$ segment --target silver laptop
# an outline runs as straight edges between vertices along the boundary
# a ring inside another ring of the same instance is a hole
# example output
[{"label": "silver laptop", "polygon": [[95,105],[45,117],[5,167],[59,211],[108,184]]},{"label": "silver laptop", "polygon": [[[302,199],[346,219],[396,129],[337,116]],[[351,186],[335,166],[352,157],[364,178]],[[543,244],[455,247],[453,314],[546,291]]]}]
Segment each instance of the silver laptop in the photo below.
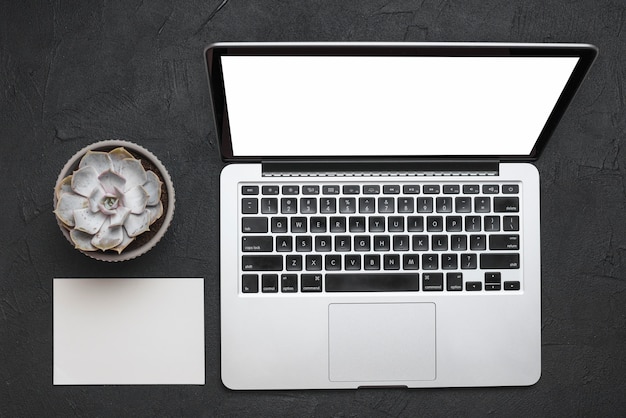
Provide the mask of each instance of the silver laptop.
[{"label": "silver laptop", "polygon": [[540,187],[538,171],[533,165],[596,56],[595,46],[572,44],[384,43],[222,43],[209,46],[206,55],[217,134],[223,160],[228,163],[220,175],[220,236],[221,372],[223,383],[233,389],[359,388],[388,386],[423,387],[533,385],[541,375]]}]

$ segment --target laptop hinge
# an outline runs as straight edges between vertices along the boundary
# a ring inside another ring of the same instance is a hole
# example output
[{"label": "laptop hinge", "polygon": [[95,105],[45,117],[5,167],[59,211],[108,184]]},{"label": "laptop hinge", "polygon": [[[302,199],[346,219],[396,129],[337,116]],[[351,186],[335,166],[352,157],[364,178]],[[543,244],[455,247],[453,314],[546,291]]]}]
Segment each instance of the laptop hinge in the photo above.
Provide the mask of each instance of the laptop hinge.
[{"label": "laptop hinge", "polygon": [[445,160],[409,161],[405,160],[365,161],[334,161],[262,161],[262,170],[263,176],[276,177],[341,177],[348,176],[375,177],[380,176],[384,177],[391,176],[474,176],[497,175],[499,171],[499,160],[474,160],[470,161],[456,160]]}]

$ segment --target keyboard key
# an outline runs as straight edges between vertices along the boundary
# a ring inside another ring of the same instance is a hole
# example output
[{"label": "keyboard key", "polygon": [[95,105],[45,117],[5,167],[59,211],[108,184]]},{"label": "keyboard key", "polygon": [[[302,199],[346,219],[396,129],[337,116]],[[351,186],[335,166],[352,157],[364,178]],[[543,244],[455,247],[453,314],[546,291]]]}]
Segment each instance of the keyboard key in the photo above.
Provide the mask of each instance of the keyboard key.
[{"label": "keyboard key", "polygon": [[321,198],[320,201],[320,213],[325,213],[323,214],[332,213],[336,213],[336,198]]},{"label": "keyboard key", "polygon": [[460,261],[461,269],[476,269],[477,267],[477,255],[475,254],[468,253],[466,254],[461,254],[460,257]]},{"label": "keyboard key", "polygon": [[353,216],[349,218],[349,231],[352,232],[365,232],[366,222],[365,217],[357,216]]},{"label": "keyboard key", "polygon": [[494,197],[494,212],[519,212],[519,197]]},{"label": "keyboard key", "polygon": [[491,205],[490,198],[488,197],[475,197],[474,201],[475,211],[477,213],[489,213],[491,210]]},{"label": "keyboard key", "polygon": [[428,236],[426,235],[413,235],[412,238],[412,243],[413,251],[427,251],[428,249]]},{"label": "keyboard key", "polygon": [[339,194],[339,191],[340,189],[338,185],[324,185],[326,186],[322,186],[322,193],[325,195],[332,195]]},{"label": "keyboard key", "polygon": [[433,235],[432,238],[432,250],[435,251],[447,251],[448,249],[448,236],[446,235]]},{"label": "keyboard key", "polygon": [[335,236],[335,251],[339,252],[350,251],[351,249],[351,237],[349,236]]},{"label": "keyboard key", "polygon": [[327,271],[336,270],[341,270],[341,256],[337,254],[333,254],[331,255],[326,255],[325,258],[325,268]]},{"label": "keyboard key", "polygon": [[502,193],[505,194],[515,194],[519,193],[519,187],[518,185],[514,185],[508,184],[510,185],[503,185],[502,189]]},{"label": "keyboard key", "polygon": [[451,232],[461,232],[462,230],[462,218],[459,216],[450,216],[446,217],[446,231]]},{"label": "keyboard key", "polygon": [[356,199],[354,198],[340,198],[339,201],[339,212],[342,213],[355,213],[356,211]]},{"label": "keyboard key", "polygon": [[491,284],[486,282],[484,287],[486,291],[497,291],[501,290],[501,285],[500,283],[496,284],[495,283]]},{"label": "keyboard key", "polygon": [[471,235],[470,238],[470,250],[475,251],[481,251],[486,250],[486,236],[484,235]]},{"label": "keyboard key", "polygon": [[276,239],[276,251],[279,252],[291,252],[293,247],[293,237],[291,236],[277,236]]},{"label": "keyboard key", "polygon": [[357,251],[369,251],[370,249],[370,236],[366,236],[360,235],[362,236],[355,236],[354,239],[354,250]]},{"label": "keyboard key", "polygon": [[301,279],[301,292],[322,292],[322,274],[302,274]]},{"label": "keyboard key", "polygon": [[450,197],[437,197],[436,200],[436,212],[441,213],[448,213],[452,212],[452,198]]},{"label": "keyboard key", "polygon": [[245,195],[258,195],[259,191],[259,187],[257,186],[242,186],[242,194]]},{"label": "keyboard key", "polygon": [[242,217],[242,233],[268,233],[268,219],[264,217]]},{"label": "keyboard key", "polygon": [[327,229],[326,222],[326,217],[311,217],[310,220],[310,231],[314,233],[325,233]]},{"label": "keyboard key", "polygon": [[467,250],[467,236],[465,235],[452,235],[451,237],[450,248],[453,251],[463,251]]},{"label": "keyboard key", "polygon": [[261,201],[261,213],[266,214],[274,214],[278,213],[278,199],[276,198],[262,198]]},{"label": "keyboard key", "polygon": [[393,238],[393,250],[396,251],[408,251],[409,249],[409,236],[407,235],[394,235]]},{"label": "keyboard key", "polygon": [[360,192],[360,186],[358,185],[344,185],[343,188],[343,194],[359,194]]},{"label": "keyboard key", "polygon": [[438,255],[436,254],[423,254],[422,257],[422,269],[425,270],[437,270],[438,268]]},{"label": "keyboard key", "polygon": [[426,224],[427,226],[427,231],[432,232],[439,232],[443,231],[443,217],[439,216],[429,216],[428,215]]},{"label": "keyboard key", "polygon": [[400,196],[397,200],[397,208],[398,213],[413,213],[414,211],[414,202],[413,198],[401,197]]},{"label": "keyboard key", "polygon": [[462,288],[463,277],[462,273],[446,273],[446,290],[449,291],[462,291],[463,287]]},{"label": "keyboard key", "polygon": [[242,292],[245,293],[258,293],[258,275],[256,274],[243,274],[242,277]]},{"label": "keyboard key", "polygon": [[377,251],[389,251],[391,248],[390,240],[390,236],[380,235],[376,235],[373,237],[374,245],[374,250]]},{"label": "keyboard key", "polygon": [[489,240],[489,250],[519,250],[519,235],[490,235]]},{"label": "keyboard key", "polygon": [[443,193],[446,194],[459,194],[460,192],[460,186],[458,185],[444,185],[443,188]]},{"label": "keyboard key", "polygon": [[458,268],[457,255],[455,254],[443,254],[441,257],[441,261],[442,269],[447,270],[455,270]]},{"label": "keyboard key", "polygon": [[300,201],[300,213],[305,214],[313,214],[317,213],[317,199],[315,198],[301,198]]},{"label": "keyboard key", "polygon": [[295,274],[282,274],[281,277],[281,292],[284,293],[293,293],[297,292],[297,275]]},{"label": "keyboard key", "polygon": [[325,287],[327,292],[370,292],[377,291],[381,292],[402,291],[415,291],[419,290],[419,275],[416,273],[390,273],[327,273],[325,279]]},{"label": "keyboard key", "polygon": [[286,233],[287,231],[287,222],[288,222],[286,217],[274,217],[272,218],[271,219],[271,232],[276,233]]},{"label": "keyboard key", "polygon": [[295,195],[299,194],[299,190],[300,190],[299,186],[293,185],[286,185],[282,187],[282,194],[285,195]]},{"label": "keyboard key", "polygon": [[302,194],[305,195],[318,195],[319,193],[319,186],[315,185],[311,185],[309,186],[303,186],[302,189]]},{"label": "keyboard key", "polygon": [[312,237],[308,236],[297,236],[295,241],[296,243],[296,251],[301,252],[308,252],[312,251]]},{"label": "keyboard key", "polygon": [[403,193],[406,194],[419,194],[420,192],[420,186],[418,185],[404,185],[403,188]]},{"label": "keyboard key", "polygon": [[417,212],[420,213],[432,213],[433,211],[433,203],[432,198],[428,197],[424,197],[426,198],[418,198],[417,201]]},{"label": "keyboard key", "polygon": [[377,217],[369,217],[369,232],[385,232],[385,218],[376,216]]},{"label": "keyboard key", "polygon": [[280,255],[243,255],[242,258],[242,270],[247,271],[278,271],[282,270],[283,264],[283,257]]},{"label": "keyboard key", "polygon": [[471,212],[471,198],[466,196],[460,196],[455,198],[455,204],[456,212],[459,213],[467,213]]},{"label": "keyboard key", "polygon": [[485,282],[494,283],[500,283],[501,281],[501,273],[497,272],[485,272]]},{"label": "keyboard key", "polygon": [[274,185],[270,186],[262,186],[262,194],[265,195],[277,195],[279,192],[279,187],[277,186],[272,186]]},{"label": "keyboard key", "polygon": [[297,202],[296,198],[282,198],[281,201],[281,213],[286,214],[293,214],[297,213]]},{"label": "keyboard key", "polygon": [[363,197],[359,199],[359,213],[375,213],[375,198]]},{"label": "keyboard key", "polygon": [[316,236],[315,239],[315,251],[320,252],[327,252],[331,251],[331,244],[332,240],[330,236]]},{"label": "keyboard key", "polygon": [[303,217],[295,217],[291,218],[291,232],[294,233],[303,233],[307,232],[307,218]]},{"label": "keyboard key", "polygon": [[346,218],[344,217],[330,217],[330,231],[332,232],[339,233],[346,232]]},{"label": "keyboard key", "polygon": [[504,284],[504,290],[520,290],[520,282],[518,281],[505,281]]},{"label": "keyboard key", "polygon": [[463,193],[466,194],[478,194],[479,192],[479,185],[463,185]]},{"label": "keyboard key", "polygon": [[262,280],[262,292],[265,293],[274,293],[278,292],[278,275],[276,274],[263,274],[261,278]]},{"label": "keyboard key", "polygon": [[302,269],[302,256],[300,255],[287,255],[286,258],[286,270],[291,271],[301,271]]},{"label": "keyboard key", "polygon": [[483,185],[483,187],[482,189],[484,194],[498,194],[499,192],[499,185]]},{"label": "keyboard key", "polygon": [[363,265],[365,270],[380,270],[380,256],[377,254],[367,254],[369,255],[364,255],[363,260]]},{"label": "keyboard key", "polygon": [[366,185],[364,186],[363,187],[363,194],[371,195],[372,194],[379,194],[380,192],[380,186],[378,185]]},{"label": "keyboard key", "polygon": [[308,271],[318,271],[322,269],[322,256],[320,255],[306,255],[305,260],[305,269]]},{"label": "keyboard key", "polygon": [[254,198],[246,198],[242,199],[242,213],[245,214],[257,214],[258,212],[258,199]]},{"label": "keyboard key", "polygon": [[399,270],[400,268],[400,256],[396,254],[385,254],[383,257],[383,269],[386,270]]},{"label": "keyboard key", "polygon": [[388,231],[391,232],[404,232],[404,217],[398,216],[390,216],[388,219]]},{"label": "keyboard key", "polygon": [[424,220],[422,216],[409,216],[407,219],[408,232],[423,232],[424,230]]},{"label": "keyboard key", "polygon": [[383,185],[383,193],[386,194],[399,194],[400,192],[400,186],[398,185]]},{"label": "keyboard key", "polygon": [[403,255],[403,266],[404,270],[417,270],[419,267],[419,256],[415,254],[407,254]]},{"label": "keyboard key", "polygon": [[482,283],[477,281],[472,281],[470,282],[466,282],[466,291],[481,291],[482,289]]},{"label": "keyboard key", "polygon": [[269,252],[273,251],[273,238],[270,236],[243,236],[242,239],[242,252]]},{"label": "keyboard key", "polygon": [[378,200],[378,212],[381,213],[393,213],[394,211],[395,198],[391,197],[380,197]]},{"label": "keyboard key", "polygon": [[501,230],[500,229],[500,217],[498,216],[485,216],[484,219],[484,230],[487,231],[492,232]]},{"label": "keyboard key", "polygon": [[466,216],[465,219],[465,231],[468,232],[480,232],[481,230],[481,217],[479,216]]},{"label": "keyboard key", "polygon": [[438,185],[424,185],[423,188],[423,193],[426,194],[439,194],[440,192],[440,186]]},{"label": "keyboard key", "polygon": [[503,219],[503,230],[506,231],[519,231],[519,217],[517,216],[504,216]]},{"label": "keyboard key", "polygon": [[345,269],[348,270],[360,270],[361,268],[361,259],[360,255],[350,254],[351,255],[346,255],[344,259],[345,263]]},{"label": "keyboard key", "polygon": [[480,255],[480,269],[519,269],[519,253],[509,254],[496,254],[484,253]]},{"label": "keyboard key", "polygon": [[423,291],[443,291],[443,273],[424,273],[422,276],[422,287]]}]

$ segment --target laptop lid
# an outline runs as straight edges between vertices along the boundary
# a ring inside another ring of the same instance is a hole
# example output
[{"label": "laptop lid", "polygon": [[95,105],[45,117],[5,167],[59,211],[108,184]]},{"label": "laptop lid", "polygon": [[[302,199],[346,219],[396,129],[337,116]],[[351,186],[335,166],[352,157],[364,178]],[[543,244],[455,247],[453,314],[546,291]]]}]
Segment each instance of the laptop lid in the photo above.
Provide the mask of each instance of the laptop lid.
[{"label": "laptop lid", "polygon": [[597,50],[593,45],[570,44],[397,43],[217,43],[205,51],[218,139],[223,161],[334,160],[396,158],[428,160],[493,159],[504,161],[529,161],[538,157],[595,58]]}]

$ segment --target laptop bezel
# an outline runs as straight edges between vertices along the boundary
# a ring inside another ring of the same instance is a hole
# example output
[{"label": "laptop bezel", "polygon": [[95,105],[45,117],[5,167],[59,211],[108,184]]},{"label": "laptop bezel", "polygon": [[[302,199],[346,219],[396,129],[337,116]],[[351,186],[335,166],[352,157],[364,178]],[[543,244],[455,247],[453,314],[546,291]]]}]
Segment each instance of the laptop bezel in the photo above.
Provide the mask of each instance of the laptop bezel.
[{"label": "laptop bezel", "polygon": [[[371,161],[400,158],[407,160],[437,161],[464,160],[493,160],[515,162],[536,160],[552,135],[555,129],[585,77],[599,51],[595,46],[587,44],[520,44],[496,43],[356,43],[215,43],[206,48],[205,53],[216,132],[222,160],[226,162],[297,161],[344,161],[348,160]],[[221,61],[221,57],[228,55],[235,56],[426,56],[487,56],[491,57],[506,56],[531,57],[538,56],[578,57],[579,60],[574,69],[530,153],[526,155],[419,155],[412,156],[384,155],[378,157],[344,156],[237,156],[233,154]]]}]

